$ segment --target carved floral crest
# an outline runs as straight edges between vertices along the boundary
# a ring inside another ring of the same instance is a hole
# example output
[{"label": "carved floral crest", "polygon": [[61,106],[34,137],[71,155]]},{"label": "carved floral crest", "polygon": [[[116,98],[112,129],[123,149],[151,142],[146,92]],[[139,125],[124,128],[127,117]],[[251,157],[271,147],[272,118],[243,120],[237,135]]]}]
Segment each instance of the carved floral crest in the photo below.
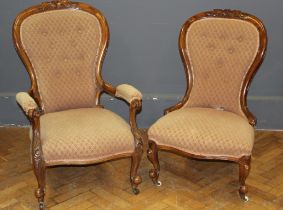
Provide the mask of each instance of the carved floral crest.
[{"label": "carved floral crest", "polygon": [[44,2],[40,5],[42,5],[42,9],[44,10],[53,9],[59,9],[68,8],[72,7],[72,3],[68,0],[54,0],[49,2]]},{"label": "carved floral crest", "polygon": [[206,13],[207,16],[216,17],[234,18],[238,18],[243,19],[245,18],[245,14],[238,10],[222,9],[215,9],[212,11],[206,12]]}]

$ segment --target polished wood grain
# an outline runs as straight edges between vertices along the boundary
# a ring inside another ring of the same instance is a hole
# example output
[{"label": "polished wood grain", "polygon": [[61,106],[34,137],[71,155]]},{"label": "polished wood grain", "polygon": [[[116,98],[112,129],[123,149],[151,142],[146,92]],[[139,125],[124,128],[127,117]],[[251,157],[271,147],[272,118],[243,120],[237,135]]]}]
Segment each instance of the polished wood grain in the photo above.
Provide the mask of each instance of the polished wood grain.
[{"label": "polished wood grain", "polygon": [[[92,210],[96,209],[119,210],[161,209],[166,210],[222,209],[233,210],[245,209],[254,210],[268,210],[283,209],[283,132],[262,132],[257,132],[252,160],[253,162],[249,177],[246,182],[249,187],[249,193],[250,201],[246,203],[240,201],[237,196],[239,184],[237,179],[238,169],[237,164],[232,164],[225,161],[187,159],[169,152],[159,152],[161,172],[160,179],[164,183],[159,187],[152,186],[151,181],[147,174],[150,164],[144,155],[140,169],[143,181],[140,186],[141,192],[138,196],[133,196],[131,188],[128,184],[128,179],[124,174],[130,172],[130,159],[123,159],[90,166],[78,167],[54,167],[47,170],[47,186],[46,197],[47,209],[56,210],[72,209],[77,210]],[[28,137],[28,128],[0,128],[0,209],[11,210],[21,209],[32,210],[37,209],[37,203],[32,193],[37,184],[32,171],[30,153],[30,141]]]}]

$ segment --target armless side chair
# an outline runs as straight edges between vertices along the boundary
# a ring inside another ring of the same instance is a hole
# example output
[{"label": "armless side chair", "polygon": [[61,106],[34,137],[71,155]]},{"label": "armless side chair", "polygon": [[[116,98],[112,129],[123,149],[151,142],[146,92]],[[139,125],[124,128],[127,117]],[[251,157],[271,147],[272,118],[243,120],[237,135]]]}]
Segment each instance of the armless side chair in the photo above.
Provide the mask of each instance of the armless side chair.
[{"label": "armless side chair", "polygon": [[[31,90],[27,93],[21,92],[16,95],[16,99],[26,114],[32,124],[31,147],[33,169],[38,182],[38,188],[35,193],[39,203],[40,209],[44,209],[45,181],[45,175],[46,167],[61,165],[79,165],[92,164],[123,157],[131,157],[132,163],[130,171],[130,180],[134,194],[139,192],[137,187],[141,182],[141,178],[137,173],[142,154],[142,137],[136,125],[136,114],[141,108],[142,94],[130,85],[124,84],[114,87],[104,81],[101,75],[101,69],[109,38],[109,29],[105,18],[100,11],[86,4],[64,0],[58,0],[40,4],[27,9],[18,15],[13,26],[13,37],[16,49],[26,68],[31,80]],[[100,97],[103,92],[122,99],[129,103],[130,119],[130,126],[119,116],[100,105]]]},{"label": "armless side chair", "polygon": [[160,171],[158,156],[158,150],[167,150],[194,158],[205,159],[228,160],[239,164],[239,178],[240,186],[239,193],[241,198],[247,202],[248,198],[246,194],[248,190],[245,182],[250,170],[251,157],[254,141],[254,127],[257,119],[249,112],[247,105],[247,95],[249,86],[252,79],[263,60],[267,43],[266,31],[262,22],[256,17],[239,11],[225,10],[214,10],[195,15],[187,20],[181,30],[179,40],[179,49],[185,67],[187,87],[185,95],[181,102],[165,111],[165,116],[161,118],[148,129],[149,147],[147,155],[154,167],[149,174],[155,184],[160,185],[158,179]]}]

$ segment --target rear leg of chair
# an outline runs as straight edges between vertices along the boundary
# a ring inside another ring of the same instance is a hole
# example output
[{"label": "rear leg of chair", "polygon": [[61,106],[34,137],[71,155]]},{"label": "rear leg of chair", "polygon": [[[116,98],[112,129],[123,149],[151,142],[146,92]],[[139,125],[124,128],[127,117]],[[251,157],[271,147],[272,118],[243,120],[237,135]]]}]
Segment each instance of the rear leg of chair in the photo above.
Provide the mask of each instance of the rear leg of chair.
[{"label": "rear leg of chair", "polygon": [[240,185],[239,194],[242,200],[246,202],[249,200],[247,195],[246,195],[248,191],[248,188],[245,183],[247,177],[248,177],[250,170],[251,156],[245,156],[241,158],[239,162],[239,181]]},{"label": "rear leg of chair", "polygon": [[143,152],[143,146],[141,141],[137,141],[134,153],[133,154],[131,160],[131,166],[130,179],[133,193],[137,195],[139,192],[138,186],[142,181],[141,176],[138,175],[138,171],[142,156]]},{"label": "rear leg of chair", "polygon": [[158,180],[160,171],[160,167],[158,157],[158,150],[157,146],[155,142],[151,140],[150,139],[148,143],[149,147],[147,152],[147,156],[149,160],[153,165],[154,168],[149,170],[149,175],[155,185],[160,186],[161,186],[162,182]]}]

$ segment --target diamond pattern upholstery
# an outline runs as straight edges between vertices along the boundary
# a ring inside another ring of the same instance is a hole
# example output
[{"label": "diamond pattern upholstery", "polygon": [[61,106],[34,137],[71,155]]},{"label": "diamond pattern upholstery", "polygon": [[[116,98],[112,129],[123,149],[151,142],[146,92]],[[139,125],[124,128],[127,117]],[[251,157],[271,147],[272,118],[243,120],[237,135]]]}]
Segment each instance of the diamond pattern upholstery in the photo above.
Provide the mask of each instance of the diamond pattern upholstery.
[{"label": "diamond pattern upholstery", "polygon": [[96,83],[95,76],[96,66],[101,39],[101,27],[96,17],[86,12],[79,10],[56,10],[32,15],[25,19],[21,26],[21,39],[25,50],[33,66],[43,106],[46,113],[64,110],[74,108],[87,108],[95,106]]},{"label": "diamond pattern upholstery", "polygon": [[194,22],[188,29],[186,38],[187,48],[187,53],[189,57],[193,74],[193,87],[188,101],[185,107],[211,107],[215,108],[220,107],[226,110],[240,115],[245,116],[241,109],[240,102],[240,93],[242,84],[250,66],[253,62],[259,47],[259,33],[256,27],[252,24],[246,21],[233,19],[217,18],[207,18]]},{"label": "diamond pattern upholstery", "polygon": [[45,114],[40,119],[40,126],[43,154],[44,154],[45,162],[50,165],[65,164],[77,164],[98,161],[117,154],[130,154],[134,152],[134,138],[131,132],[130,126],[119,116],[109,110],[101,108],[83,108]]},{"label": "diamond pattern upholstery", "polygon": [[233,113],[209,108],[184,108],[170,113],[159,119],[148,131],[149,139],[154,141],[159,145],[170,146],[192,154],[207,156],[220,156],[241,157],[245,155],[251,155],[254,141],[254,129],[244,118]]}]

